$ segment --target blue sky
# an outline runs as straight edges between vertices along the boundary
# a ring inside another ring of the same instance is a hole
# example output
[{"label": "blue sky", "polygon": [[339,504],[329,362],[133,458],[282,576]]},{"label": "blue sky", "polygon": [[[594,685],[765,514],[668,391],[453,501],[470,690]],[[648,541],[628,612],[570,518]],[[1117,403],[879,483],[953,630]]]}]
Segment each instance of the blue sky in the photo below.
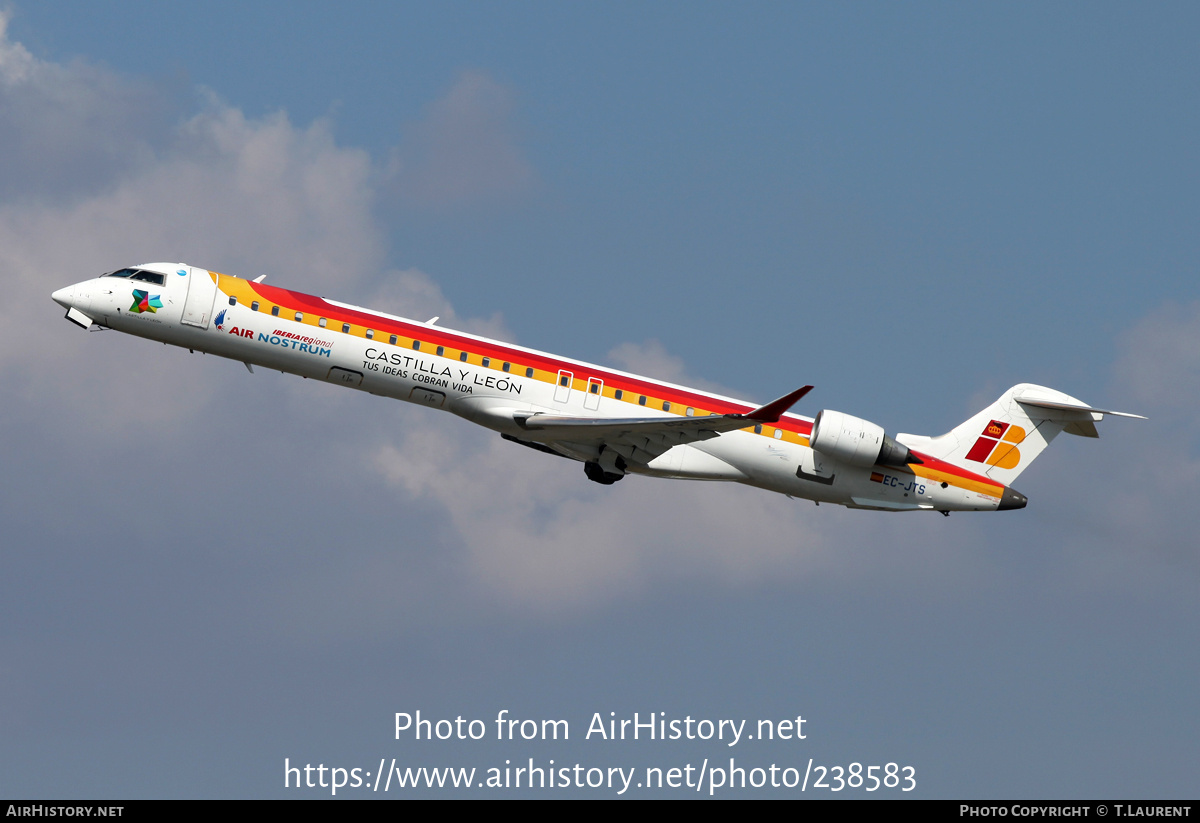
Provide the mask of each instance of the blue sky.
[{"label": "blue sky", "polygon": [[[582,733],[594,711],[810,718],[811,741],[733,752],[748,761],[904,762],[917,767],[918,795],[940,797],[1184,796],[1194,791],[1197,563],[1190,491],[1200,475],[1193,422],[1199,393],[1196,10],[1184,4],[1074,8],[856,5],[303,4],[11,4],[0,59],[0,274],[21,310],[0,356],[7,471],[0,497],[3,533],[0,752],[10,794],[60,797],[281,796],[283,759],[363,766],[394,755],[421,765],[490,765],[507,757],[665,766],[715,755],[712,746],[407,744],[389,737],[391,714],[565,716]],[[1017,382],[1045,383],[1099,406],[1149,414],[1150,422],[1106,421],[1100,442],[1064,437],[1016,484],[1032,501],[1021,513],[940,519],[839,511],[735,487],[632,479],[608,490],[587,483],[577,466],[513,447],[456,419],[108,334],[86,335],[62,321],[48,293],[97,272],[146,260],[180,260],[516,340],[525,345],[763,400],[812,382],[803,413],[834,407],[900,432],[945,432]]]}]

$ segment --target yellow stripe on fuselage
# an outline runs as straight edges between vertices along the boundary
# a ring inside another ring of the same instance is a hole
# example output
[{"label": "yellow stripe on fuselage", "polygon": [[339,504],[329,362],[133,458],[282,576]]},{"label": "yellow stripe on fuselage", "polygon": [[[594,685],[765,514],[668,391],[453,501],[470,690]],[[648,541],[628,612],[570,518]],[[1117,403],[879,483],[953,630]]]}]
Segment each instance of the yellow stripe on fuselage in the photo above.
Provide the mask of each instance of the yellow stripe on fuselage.
[{"label": "yellow stripe on fuselage", "polygon": [[[309,311],[298,312],[294,307],[273,302],[255,289],[252,282],[232,276],[211,272],[220,290],[228,297],[236,298],[237,304],[248,307],[257,302],[261,313],[280,319],[312,326],[319,333],[349,334],[376,343],[411,350],[414,342],[421,343],[420,339],[397,334],[395,343],[390,343],[390,335],[367,337],[368,326],[350,323],[348,331],[343,331],[340,320],[337,328],[320,325],[321,316]],[[487,367],[482,364],[486,356],[463,349],[444,346],[443,358],[483,368],[503,372],[503,362],[492,357]],[[760,436],[803,446],[809,446],[809,439],[805,434],[763,424]],[[557,386],[559,374],[534,367],[532,378],[525,375],[526,366],[514,361],[509,375]],[[605,382],[598,394],[614,401],[644,407],[638,401],[640,393],[624,389],[622,398],[616,399],[616,388]],[[645,407],[661,410],[664,402],[669,402],[671,407],[667,414],[686,416],[687,405],[675,400],[647,395]],[[588,376],[571,378],[571,389],[587,394],[589,385]],[[694,408],[694,416],[701,417],[712,413],[711,409]],[[418,351],[424,354],[435,354],[423,348],[430,343],[424,343]],[[567,363],[567,371],[575,372],[575,364]],[[740,430],[754,434],[754,425]],[[463,351],[467,351],[467,360],[459,360]],[[278,306],[279,315],[273,315],[272,310]],[[444,335],[450,330],[438,329]]]},{"label": "yellow stripe on fuselage", "polygon": [[1003,484],[982,482],[918,464],[909,464],[908,469],[917,476],[922,477],[937,483],[945,482],[951,486],[997,498],[1002,496],[1004,488]]}]

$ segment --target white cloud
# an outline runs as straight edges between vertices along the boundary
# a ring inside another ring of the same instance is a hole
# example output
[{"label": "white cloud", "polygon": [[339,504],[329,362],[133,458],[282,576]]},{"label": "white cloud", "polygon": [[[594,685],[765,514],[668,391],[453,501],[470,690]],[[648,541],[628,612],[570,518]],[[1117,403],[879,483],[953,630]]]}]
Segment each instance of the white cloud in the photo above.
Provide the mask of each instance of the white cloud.
[{"label": "white cloud", "polygon": [[[787,516],[788,500],[727,486],[706,486],[630,477],[609,488],[587,482],[580,463],[538,454],[502,439],[467,431],[463,422],[453,421],[454,427],[430,423],[379,450],[375,466],[394,487],[439,506],[465,548],[467,573],[479,587],[499,592],[503,598],[535,607],[590,606],[674,577],[713,574],[735,581],[761,578],[798,557],[807,558],[809,569],[820,566],[826,541],[816,528]],[[778,541],[781,519],[795,528],[785,542]]]},{"label": "white cloud", "polygon": [[1196,410],[1200,401],[1200,303],[1183,306],[1168,304],[1139,320],[1121,338],[1110,391],[1105,398],[1083,398],[1097,406],[1144,414],[1148,421],[1108,418],[1098,425],[1099,441],[1062,435],[1029,472],[1029,483],[1040,483],[1045,489],[1034,503],[1055,507],[1038,516],[1060,527],[1080,585],[1110,591],[1161,590],[1163,586],[1195,585],[1200,574],[1200,554],[1195,551],[1195,535],[1200,529],[1200,512],[1194,504],[1194,490],[1200,482],[1200,456],[1197,452]]},{"label": "white cloud", "polygon": [[1114,368],[1119,390],[1129,403],[1152,407],[1176,422],[1182,416],[1193,421],[1200,401],[1200,302],[1187,305],[1167,304],[1137,323],[1123,336],[1121,344],[1122,354]]},{"label": "white cloud", "polygon": [[528,190],[535,183],[535,174],[520,148],[515,121],[515,101],[513,92],[483,72],[462,72],[447,94],[431,105],[422,120],[412,125],[392,156],[393,182],[402,201],[411,206],[439,210],[508,198]]},{"label": "white cloud", "polygon": [[621,369],[630,372],[737,398],[739,394],[734,390],[689,373],[682,358],[669,352],[658,339],[651,339],[640,343],[624,342],[609,351],[607,357]]},{"label": "white cloud", "polygon": [[42,201],[57,200],[100,189],[141,164],[151,161],[156,151],[168,140],[177,111],[164,90],[145,80],[122,77],[104,68],[79,61],[64,65],[39,60],[20,44],[8,40],[8,14],[0,11],[0,147],[0,197]]},{"label": "white cloud", "polygon": [[28,82],[42,65],[19,43],[10,42],[6,34],[10,15],[9,11],[0,11],[0,84],[6,88]]},{"label": "white cloud", "polygon": [[[580,463],[544,455],[471,428],[465,422],[443,418],[403,428],[404,433],[374,448],[376,469],[396,489],[436,507],[463,546],[463,570],[476,587],[509,603],[536,610],[579,610],[628,596],[644,596],[658,586],[694,580],[736,587],[851,576],[858,586],[870,581],[889,586],[914,563],[925,565],[935,556],[934,571],[923,571],[914,585],[940,585],[947,579],[959,579],[980,561],[959,550],[939,549],[932,538],[972,532],[974,526],[966,519],[945,524],[941,518],[852,512],[733,484],[664,480],[631,476],[608,488],[586,481]],[[859,567],[856,558],[863,547],[892,544],[897,553],[883,562]]]},{"label": "white cloud", "polygon": [[437,317],[439,325],[455,328],[494,339],[515,342],[515,338],[507,328],[500,313],[495,313],[489,318],[460,318],[437,284],[429,275],[417,269],[408,269],[401,271],[390,271],[383,276],[381,286],[369,302],[371,308],[391,314],[422,321]]},{"label": "white cloud", "polygon": [[[297,129],[281,113],[255,121],[213,98],[205,110],[175,129],[170,149],[120,175],[101,191],[84,190],[45,203],[12,196],[0,205],[0,267],[9,300],[24,307],[0,327],[0,371],[31,403],[57,398],[56,407],[95,407],[109,410],[91,420],[102,427],[106,420],[165,422],[202,410],[205,395],[188,392],[196,366],[180,370],[179,352],[133,355],[107,333],[89,338],[61,318],[62,310],[49,300],[53,290],[122,265],[159,260],[176,260],[238,275],[268,274],[275,283],[345,296],[381,267],[383,242],[372,214],[371,167],[366,152],[336,146],[325,122]],[[55,80],[71,86],[73,92],[86,97],[86,76],[49,70],[34,60],[30,69],[20,47],[3,41],[9,73],[16,78],[42,73],[42,92],[53,97]],[[156,386],[158,402],[148,403],[131,386]],[[27,122],[31,134],[54,124]],[[103,100],[112,78],[96,94]]]}]

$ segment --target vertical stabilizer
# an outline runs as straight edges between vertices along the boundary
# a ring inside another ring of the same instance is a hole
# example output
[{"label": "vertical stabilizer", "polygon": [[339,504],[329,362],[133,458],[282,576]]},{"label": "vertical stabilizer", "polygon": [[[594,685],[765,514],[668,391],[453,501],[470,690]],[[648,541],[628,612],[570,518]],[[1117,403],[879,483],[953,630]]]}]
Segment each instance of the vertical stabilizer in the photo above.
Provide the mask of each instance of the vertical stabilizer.
[{"label": "vertical stabilizer", "polygon": [[915,451],[945,460],[1008,485],[1062,432],[1090,437],[1098,437],[1095,424],[1107,414],[1134,417],[1139,416],[1092,408],[1079,400],[1056,390],[1031,384],[1020,384],[1011,388],[992,404],[946,434],[936,437],[924,437],[902,434],[896,438]]}]

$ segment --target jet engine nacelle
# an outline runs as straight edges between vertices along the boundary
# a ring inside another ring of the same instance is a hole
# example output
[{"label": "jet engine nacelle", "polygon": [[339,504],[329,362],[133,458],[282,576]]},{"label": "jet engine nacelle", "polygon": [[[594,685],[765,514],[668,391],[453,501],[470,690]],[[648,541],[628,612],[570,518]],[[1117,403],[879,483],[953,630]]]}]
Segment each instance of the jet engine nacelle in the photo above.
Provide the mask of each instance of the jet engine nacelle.
[{"label": "jet engine nacelle", "polygon": [[810,437],[810,447],[822,454],[848,464],[859,466],[886,465],[903,465],[922,462],[910,450],[887,435],[882,427],[865,420],[833,410],[822,410],[816,416]]}]

